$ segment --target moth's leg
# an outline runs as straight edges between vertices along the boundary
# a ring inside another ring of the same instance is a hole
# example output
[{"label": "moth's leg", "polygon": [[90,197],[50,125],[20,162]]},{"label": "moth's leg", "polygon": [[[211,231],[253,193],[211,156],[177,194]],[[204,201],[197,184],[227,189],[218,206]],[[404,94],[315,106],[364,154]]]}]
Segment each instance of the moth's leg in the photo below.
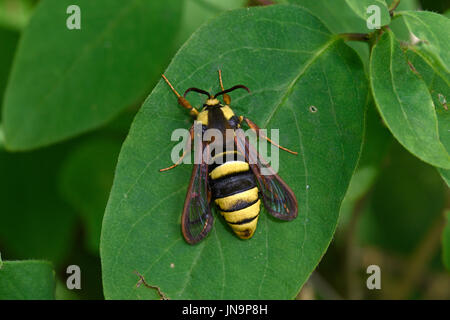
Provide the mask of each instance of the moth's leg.
[{"label": "moth's leg", "polygon": [[[226,105],[230,105],[231,103],[231,98],[227,93],[223,94],[223,98],[224,102]],[[223,84],[222,77],[222,73],[220,69],[218,70],[219,76],[219,81],[222,91],[225,91]]]},{"label": "moth's leg", "polygon": [[159,170],[160,172],[167,171],[174,168],[180,164],[187,153],[191,151],[191,145],[194,138],[194,125],[192,125],[189,131],[190,135],[190,138],[186,143],[184,150],[185,150],[180,158],[176,163],[169,167],[162,169]]},{"label": "moth's leg", "polygon": [[178,103],[183,107],[189,110],[190,110],[190,114],[193,116],[197,116],[199,112],[194,108],[192,106],[188,101],[187,99],[186,99],[178,93],[166,77],[162,74],[163,79],[164,79],[171,89],[174,92],[178,99]]},{"label": "moth's leg", "polygon": [[248,125],[258,136],[263,138],[265,139],[272,144],[279,148],[292,154],[293,154],[297,155],[299,153],[288,149],[277,144],[270,139],[261,132],[259,127],[253,122],[249,119],[242,116],[239,117],[240,122],[245,121]]}]

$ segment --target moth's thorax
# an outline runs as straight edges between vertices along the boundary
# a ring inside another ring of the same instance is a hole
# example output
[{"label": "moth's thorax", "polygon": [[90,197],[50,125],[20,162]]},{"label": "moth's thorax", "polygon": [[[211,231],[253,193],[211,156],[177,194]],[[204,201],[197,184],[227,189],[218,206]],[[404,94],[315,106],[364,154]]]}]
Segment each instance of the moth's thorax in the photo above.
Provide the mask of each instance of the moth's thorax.
[{"label": "moth's thorax", "polygon": [[212,98],[208,99],[205,103],[205,105],[210,106],[216,106],[220,104],[219,100],[215,98]]},{"label": "moth's thorax", "polygon": [[[222,113],[224,117],[227,121],[231,119],[234,115],[234,113],[231,108],[227,105],[223,105],[221,104],[217,101],[219,103],[217,103],[213,105],[209,105],[206,103],[204,107],[197,116],[197,121],[201,122],[203,126],[208,126],[209,122],[209,113],[211,108],[219,108]],[[210,98],[207,102],[211,100],[214,100]]]}]

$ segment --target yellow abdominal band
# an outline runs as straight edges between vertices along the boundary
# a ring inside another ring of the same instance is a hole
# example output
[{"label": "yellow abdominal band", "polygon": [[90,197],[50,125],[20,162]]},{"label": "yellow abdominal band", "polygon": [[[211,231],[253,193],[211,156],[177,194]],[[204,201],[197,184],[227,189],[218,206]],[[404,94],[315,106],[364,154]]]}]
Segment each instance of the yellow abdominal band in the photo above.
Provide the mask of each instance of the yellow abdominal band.
[{"label": "yellow abdominal band", "polygon": [[[221,210],[220,211],[237,236],[242,239],[248,239],[252,237],[256,229],[260,208],[260,201],[258,198],[258,189],[256,186],[255,188],[230,196],[223,198],[216,199],[215,201]],[[221,211],[224,210],[230,210],[240,203],[253,203],[252,205],[236,211]]]},{"label": "yellow abdominal band", "polygon": [[211,179],[216,179],[235,173],[248,171],[249,169],[249,165],[247,162],[241,161],[229,161],[217,167],[210,173]]},{"label": "yellow abdominal band", "polygon": [[228,211],[232,209],[237,203],[242,202],[252,203],[258,199],[258,188],[256,187],[249,190],[229,196],[228,197],[220,198],[216,199],[215,202],[219,207],[222,210]]}]

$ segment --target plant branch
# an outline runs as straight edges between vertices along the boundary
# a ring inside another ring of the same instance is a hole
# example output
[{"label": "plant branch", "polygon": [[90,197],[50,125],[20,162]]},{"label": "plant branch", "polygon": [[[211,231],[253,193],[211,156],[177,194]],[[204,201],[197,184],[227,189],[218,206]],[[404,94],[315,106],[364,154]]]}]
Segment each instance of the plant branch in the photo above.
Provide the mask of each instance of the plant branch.
[{"label": "plant branch", "polygon": [[389,7],[389,11],[391,18],[394,14],[395,9],[396,10],[400,3],[400,0],[394,0],[391,4],[391,6]]},{"label": "plant branch", "polygon": [[248,2],[248,6],[265,6],[272,5],[275,3],[271,0],[249,0]]},{"label": "plant branch", "polygon": [[346,41],[355,41],[368,42],[370,39],[370,34],[364,33],[343,33],[338,35]]}]

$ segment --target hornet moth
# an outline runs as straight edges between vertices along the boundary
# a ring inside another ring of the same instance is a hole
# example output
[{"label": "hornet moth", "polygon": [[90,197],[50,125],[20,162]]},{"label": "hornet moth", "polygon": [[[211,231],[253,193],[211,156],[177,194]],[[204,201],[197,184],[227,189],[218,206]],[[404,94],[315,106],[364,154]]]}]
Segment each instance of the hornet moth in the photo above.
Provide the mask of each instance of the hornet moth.
[{"label": "hornet moth", "polygon": [[[194,164],[184,205],[181,222],[183,236],[189,244],[196,244],[207,236],[213,226],[213,216],[211,212],[211,203],[214,202],[218,210],[237,236],[242,239],[250,239],[255,232],[260,211],[261,200],[268,212],[273,216],[282,220],[292,220],[296,218],[298,213],[297,199],[294,193],[289,187],[261,157],[240,129],[243,121],[258,135],[279,148],[293,154],[298,153],[278,145],[260,132],[260,128],[248,118],[241,116],[237,118],[230,106],[231,99],[228,93],[238,89],[250,91],[245,85],[236,85],[227,90],[223,87],[221,70],[219,70],[219,80],[222,91],[212,95],[207,91],[196,88],[188,88],[182,96],[178,93],[166,77],[162,74],[163,78],[178,98],[178,104],[187,109],[197,122],[201,123],[203,132],[207,129],[218,129],[225,136],[226,129],[232,129],[235,137],[223,140],[226,145],[225,152],[211,155],[212,159],[201,158],[201,163]],[[185,97],[191,91],[206,95],[207,98],[200,112],[193,107]],[[173,165],[159,171],[167,171],[179,165],[190,147],[194,138],[194,124],[190,129],[190,139],[181,158]],[[203,141],[201,150],[196,152],[201,152],[208,147],[208,142]],[[269,171],[269,175],[261,175],[261,168]],[[219,95],[223,97],[223,104],[218,99]]]}]

